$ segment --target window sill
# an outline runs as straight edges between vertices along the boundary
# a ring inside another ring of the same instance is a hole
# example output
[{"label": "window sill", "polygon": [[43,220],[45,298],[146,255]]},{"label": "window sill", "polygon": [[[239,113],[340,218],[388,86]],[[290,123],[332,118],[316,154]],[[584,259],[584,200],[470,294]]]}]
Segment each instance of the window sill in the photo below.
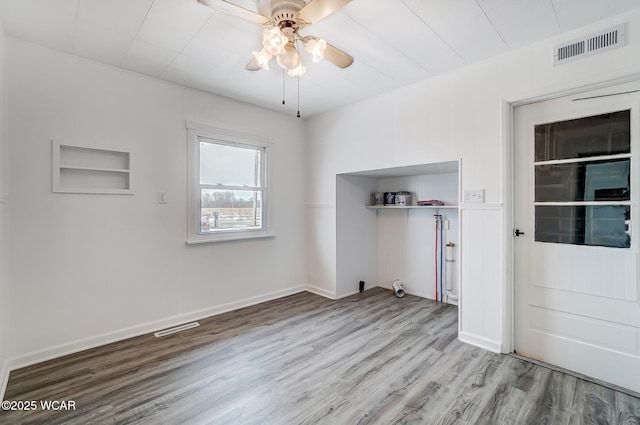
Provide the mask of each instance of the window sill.
[{"label": "window sill", "polygon": [[274,238],[276,234],[270,233],[262,233],[258,234],[253,234],[231,235],[222,235],[215,237],[191,238],[187,238],[185,243],[188,245],[194,245],[211,243],[224,242],[243,240],[259,239],[270,238]]}]

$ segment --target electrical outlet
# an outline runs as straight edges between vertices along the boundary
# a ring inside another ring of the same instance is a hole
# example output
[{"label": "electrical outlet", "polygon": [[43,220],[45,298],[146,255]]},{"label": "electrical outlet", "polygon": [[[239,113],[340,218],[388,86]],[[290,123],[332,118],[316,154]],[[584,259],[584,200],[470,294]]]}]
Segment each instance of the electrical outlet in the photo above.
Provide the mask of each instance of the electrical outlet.
[{"label": "electrical outlet", "polygon": [[166,204],[167,202],[166,192],[162,191],[158,192],[158,203],[161,204]]},{"label": "electrical outlet", "polygon": [[465,190],[464,193],[464,202],[475,203],[483,203],[484,201],[484,189],[480,189],[476,190]]},{"label": "electrical outlet", "polygon": [[449,230],[450,228],[450,223],[448,219],[445,219],[443,222],[444,231],[445,230]]}]

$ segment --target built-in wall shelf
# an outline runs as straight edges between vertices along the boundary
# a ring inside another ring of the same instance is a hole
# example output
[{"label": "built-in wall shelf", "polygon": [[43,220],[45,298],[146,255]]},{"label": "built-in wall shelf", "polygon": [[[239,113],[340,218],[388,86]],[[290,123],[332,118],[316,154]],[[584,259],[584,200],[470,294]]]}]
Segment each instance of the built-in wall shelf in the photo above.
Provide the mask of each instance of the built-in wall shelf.
[{"label": "built-in wall shelf", "polygon": [[366,208],[379,210],[380,209],[456,209],[459,207],[456,205],[447,205],[437,206],[433,205],[423,206],[418,206],[386,205],[373,205],[371,206],[367,205]]},{"label": "built-in wall shelf", "polygon": [[[460,161],[412,165],[352,172],[336,175],[335,229],[336,237],[336,258],[335,267],[336,293],[339,298],[357,291],[357,282],[361,281],[390,289],[396,279],[402,280],[405,293],[432,299],[436,297],[434,285],[435,271],[439,268],[439,276],[447,275],[443,286],[458,294],[459,262],[436,261],[439,249],[450,242],[456,244],[451,258],[455,258],[461,247],[459,232],[460,214]],[[380,194],[400,192],[411,194],[411,200],[404,198],[406,205],[384,204],[380,201]],[[440,200],[444,205],[417,205],[419,200]],[[448,303],[457,303],[453,298],[447,298]]]},{"label": "built-in wall shelf", "polygon": [[73,145],[52,141],[52,191],[58,193],[126,194],[132,194],[131,183],[131,151]]}]

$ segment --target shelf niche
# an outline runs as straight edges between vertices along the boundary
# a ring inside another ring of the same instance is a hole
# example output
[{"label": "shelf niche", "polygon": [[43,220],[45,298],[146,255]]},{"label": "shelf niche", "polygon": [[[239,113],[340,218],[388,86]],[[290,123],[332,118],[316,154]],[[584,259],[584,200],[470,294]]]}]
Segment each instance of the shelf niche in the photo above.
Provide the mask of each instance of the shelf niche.
[{"label": "shelf niche", "polygon": [[58,193],[112,194],[132,194],[131,185],[131,155],[130,151],[63,144],[52,140],[52,191]]},{"label": "shelf niche", "polygon": [[[407,293],[431,299],[435,299],[435,272],[434,268],[435,228],[434,214],[441,214],[449,222],[449,230],[444,230],[445,242],[455,242],[454,258],[456,262],[453,274],[453,288],[456,293],[458,288],[459,218],[458,202],[459,198],[459,161],[447,162],[346,173],[336,175],[336,227],[337,231],[336,262],[336,295],[340,297],[353,293],[359,280],[365,280],[367,287],[380,286],[390,289],[393,281],[397,278],[402,280]],[[412,206],[373,205],[373,192],[408,191],[412,193]],[[444,202],[445,206],[416,206],[417,200],[437,199]]]}]

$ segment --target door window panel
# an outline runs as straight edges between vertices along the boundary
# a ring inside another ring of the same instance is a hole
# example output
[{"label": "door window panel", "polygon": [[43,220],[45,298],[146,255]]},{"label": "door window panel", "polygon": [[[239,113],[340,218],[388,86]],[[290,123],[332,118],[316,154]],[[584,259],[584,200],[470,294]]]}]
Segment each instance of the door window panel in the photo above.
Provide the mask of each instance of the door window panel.
[{"label": "door window panel", "polygon": [[630,152],[630,110],[624,110],[595,116],[539,125],[535,125],[535,162],[618,154]]},{"label": "door window panel", "polygon": [[631,203],[630,192],[631,188],[630,111],[626,110],[595,116],[535,126],[535,241],[542,242],[629,248],[631,243]]},{"label": "door window panel", "polygon": [[539,242],[548,242],[581,245],[589,245],[622,248],[629,248],[631,243],[630,234],[630,206],[618,205],[561,206],[544,206],[540,205],[535,207],[535,240]]},{"label": "door window panel", "polygon": [[535,202],[565,202],[588,201],[630,201],[630,183],[629,179],[630,167],[630,159],[606,161],[594,161],[545,165],[535,166]]}]

